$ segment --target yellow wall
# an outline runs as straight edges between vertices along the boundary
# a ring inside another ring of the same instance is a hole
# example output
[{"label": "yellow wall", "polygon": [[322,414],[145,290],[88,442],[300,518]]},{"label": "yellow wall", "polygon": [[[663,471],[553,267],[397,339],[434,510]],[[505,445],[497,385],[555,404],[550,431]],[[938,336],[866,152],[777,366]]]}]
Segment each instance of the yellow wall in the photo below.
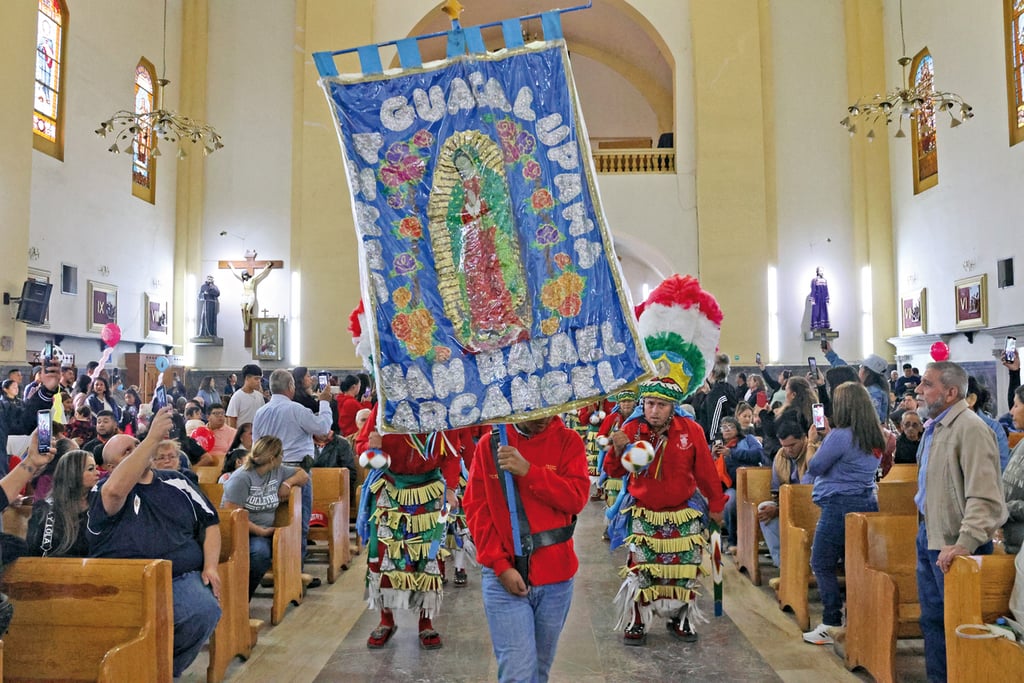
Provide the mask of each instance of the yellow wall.
[{"label": "yellow wall", "polygon": [[[293,270],[301,280],[300,295],[292,294],[291,326],[299,325],[302,332],[299,353],[289,353],[311,367],[328,366],[359,367],[347,328],[349,314],[360,299],[356,237],[349,194],[339,143],[328,104],[320,86],[311,53],[372,43],[373,0],[349,0],[344,3],[298,0],[296,4],[295,103],[293,150],[291,260]],[[353,54],[337,60],[339,72],[358,71],[358,64]]]},{"label": "yellow wall", "polygon": [[[870,264],[872,271],[872,302],[873,324],[870,332],[873,352],[889,359],[893,349],[885,340],[899,333],[896,311],[897,295],[895,287],[894,253],[888,139],[886,130],[870,144],[862,133],[851,140],[851,180],[855,255],[859,267]],[[846,24],[847,83],[850,103],[867,94],[886,91],[884,35],[882,0],[846,0],[844,5]]]},{"label": "yellow wall", "polygon": [[725,312],[720,347],[731,356],[739,354],[741,363],[753,363],[754,352],[767,350],[765,275],[769,259],[769,213],[768,178],[772,173],[765,104],[770,99],[770,83],[762,83],[769,37],[762,34],[762,19],[758,0],[722,0],[718,2],[695,2],[690,5],[694,51],[697,158],[697,201],[700,277],[703,287],[714,294]]},{"label": "yellow wall", "polygon": [[[4,102],[0,110],[0,237],[4,249],[4,266],[0,275],[0,290],[19,297],[28,264],[29,233],[33,144],[31,126],[33,106],[32,102],[36,24],[36,2],[5,2],[0,5],[0,101]],[[25,363],[25,325],[11,320],[15,307],[11,306],[9,316],[7,308],[0,308],[0,337],[10,337],[12,346],[8,352],[0,348],[0,361],[13,361],[20,365]]]}]

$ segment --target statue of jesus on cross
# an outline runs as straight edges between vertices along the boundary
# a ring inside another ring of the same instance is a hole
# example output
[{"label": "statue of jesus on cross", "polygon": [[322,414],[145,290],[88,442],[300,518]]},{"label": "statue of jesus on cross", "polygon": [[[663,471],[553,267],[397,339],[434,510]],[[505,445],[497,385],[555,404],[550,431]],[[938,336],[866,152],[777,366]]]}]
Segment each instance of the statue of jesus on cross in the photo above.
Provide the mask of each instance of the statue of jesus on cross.
[{"label": "statue of jesus on cross", "polygon": [[[257,253],[253,250],[246,250],[245,261],[219,261],[218,266],[223,269],[229,269],[237,280],[241,282],[243,289],[240,304],[245,342],[244,347],[251,347],[252,323],[254,313],[258,313],[257,290],[258,285],[267,277],[273,268],[283,268],[283,262],[279,260],[268,260],[260,261],[256,260]],[[256,268],[262,268],[257,275]]]}]

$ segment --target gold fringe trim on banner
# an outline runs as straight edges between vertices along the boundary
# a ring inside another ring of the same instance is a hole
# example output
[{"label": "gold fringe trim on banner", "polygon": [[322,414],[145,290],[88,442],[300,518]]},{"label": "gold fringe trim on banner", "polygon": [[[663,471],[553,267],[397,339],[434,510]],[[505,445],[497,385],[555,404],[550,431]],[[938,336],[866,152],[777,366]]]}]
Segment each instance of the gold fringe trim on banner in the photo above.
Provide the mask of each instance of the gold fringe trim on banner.
[{"label": "gold fringe trim on banner", "polygon": [[634,517],[642,519],[652,524],[661,526],[667,522],[677,525],[680,525],[701,517],[702,512],[688,507],[678,510],[659,512],[650,510],[639,506],[632,507]]},{"label": "gold fringe trim on banner", "polygon": [[384,572],[381,576],[385,576],[389,579],[392,588],[396,590],[420,592],[428,592],[439,591],[442,589],[443,581],[442,577],[437,575],[433,575],[417,572],[409,572],[395,571],[393,572]]},{"label": "gold fringe trim on banner", "polygon": [[688,551],[696,547],[701,547],[705,545],[703,537],[699,535],[695,535],[664,539],[644,535],[632,534],[625,539],[626,544],[646,545],[654,551],[658,553],[678,553]]},{"label": "gold fringe trim on banner", "polygon": [[424,485],[405,488],[399,488],[388,482],[388,494],[400,505],[406,506],[413,505],[420,505],[432,500],[437,499],[445,493],[445,482],[442,480],[437,480]]}]

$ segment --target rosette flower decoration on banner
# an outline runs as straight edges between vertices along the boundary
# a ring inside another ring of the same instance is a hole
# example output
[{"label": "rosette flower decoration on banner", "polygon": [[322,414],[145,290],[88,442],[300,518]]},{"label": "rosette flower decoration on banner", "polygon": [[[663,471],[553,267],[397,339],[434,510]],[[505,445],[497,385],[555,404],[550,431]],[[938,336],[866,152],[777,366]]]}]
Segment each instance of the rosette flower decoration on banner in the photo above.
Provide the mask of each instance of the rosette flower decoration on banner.
[{"label": "rosette flower decoration on banner", "polygon": [[432,432],[489,422],[514,422],[566,412],[649,377],[654,371],[641,343],[595,183],[596,173],[561,30],[558,11],[543,14],[544,40],[524,46],[518,20],[502,22],[507,50],[487,52],[478,27],[452,26],[445,60],[422,64],[416,37],[398,41],[402,68],[383,71],[377,45],[358,47],[362,73],[339,75],[331,52],[313,55],[337,128],[349,182],[361,267],[362,303],[350,318],[358,352],[377,377],[379,426],[383,431]]},{"label": "rosette flower decoration on banner", "polygon": [[719,341],[723,314],[714,296],[702,289],[697,278],[675,274],[668,278],[652,291],[645,302],[637,307],[638,327],[655,365],[658,377],[670,377],[683,390],[684,398],[694,393],[706,377],[713,364]]}]

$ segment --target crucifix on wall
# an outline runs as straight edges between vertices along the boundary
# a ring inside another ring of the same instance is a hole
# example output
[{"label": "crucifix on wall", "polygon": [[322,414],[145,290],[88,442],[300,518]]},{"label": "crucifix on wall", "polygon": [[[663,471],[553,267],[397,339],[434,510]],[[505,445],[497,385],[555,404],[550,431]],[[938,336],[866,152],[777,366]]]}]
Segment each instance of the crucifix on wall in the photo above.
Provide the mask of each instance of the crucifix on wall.
[{"label": "crucifix on wall", "polygon": [[273,268],[283,268],[283,260],[256,260],[257,253],[253,250],[247,250],[243,261],[219,261],[217,266],[221,269],[229,269],[235,278],[241,282],[243,290],[240,302],[244,336],[244,346],[249,349],[252,345],[252,327],[251,322],[254,314],[258,312],[257,291],[258,284],[264,280]]}]

